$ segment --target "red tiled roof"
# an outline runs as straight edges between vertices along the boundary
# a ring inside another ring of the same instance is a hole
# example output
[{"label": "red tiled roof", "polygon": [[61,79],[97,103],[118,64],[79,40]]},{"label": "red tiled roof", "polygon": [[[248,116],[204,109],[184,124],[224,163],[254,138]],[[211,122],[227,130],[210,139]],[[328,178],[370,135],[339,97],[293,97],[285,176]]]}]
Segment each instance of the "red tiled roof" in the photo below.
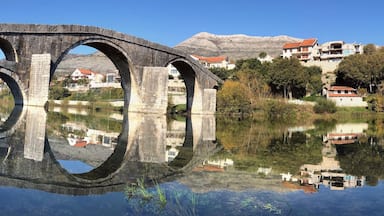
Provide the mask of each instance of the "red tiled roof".
[{"label": "red tiled roof", "polygon": [[311,39],[306,39],[301,42],[300,45],[302,47],[312,46],[315,45],[316,41],[317,43],[317,39],[313,38],[309,38]]},{"label": "red tiled roof", "polygon": [[288,43],[284,44],[283,49],[291,49],[295,48],[304,47],[314,46],[316,44],[317,40],[318,39],[313,38],[309,38],[311,39],[306,39],[300,42],[298,42]]},{"label": "red tiled roof", "polygon": [[290,189],[301,190],[302,190],[306,193],[313,193],[317,192],[317,189],[312,185],[299,185],[296,183],[284,181],[282,183],[283,187]]},{"label": "red tiled roof", "polygon": [[350,91],[355,90],[354,88],[347,86],[331,86],[329,90],[346,90]]},{"label": "red tiled roof", "polygon": [[86,141],[76,141],[76,144],[73,146],[78,147],[84,147],[88,144],[87,143]]},{"label": "red tiled roof", "polygon": [[79,69],[80,72],[85,75],[91,75],[92,73],[96,73],[92,71],[87,69]]},{"label": "red tiled roof", "polygon": [[356,140],[350,139],[346,140],[331,140],[331,144],[340,145],[347,144],[351,144],[355,143]]},{"label": "red tiled roof", "polygon": [[298,48],[300,47],[301,42],[296,42],[292,43],[288,43],[284,44],[283,49],[287,49]]},{"label": "red tiled roof", "polygon": [[197,58],[201,61],[204,61],[210,63],[220,63],[226,60],[228,58],[224,56],[208,57],[201,56],[194,55],[192,55]]},{"label": "red tiled roof", "polygon": [[330,93],[329,92],[328,97],[359,97],[359,95],[353,93],[351,94],[340,94],[334,93]]},{"label": "red tiled roof", "polygon": [[329,136],[327,137],[332,137],[347,136],[351,136],[355,137],[360,135],[362,134],[356,133],[331,133],[327,135]]}]

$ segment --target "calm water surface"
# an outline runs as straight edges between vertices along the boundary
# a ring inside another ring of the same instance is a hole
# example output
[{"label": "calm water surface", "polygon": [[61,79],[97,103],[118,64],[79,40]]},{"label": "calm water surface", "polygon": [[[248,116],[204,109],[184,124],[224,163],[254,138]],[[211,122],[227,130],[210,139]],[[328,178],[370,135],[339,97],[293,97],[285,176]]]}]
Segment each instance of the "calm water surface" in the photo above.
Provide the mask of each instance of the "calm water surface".
[{"label": "calm water surface", "polygon": [[2,114],[0,125],[0,198],[2,205],[1,215],[383,215],[384,189],[382,178],[384,171],[383,147],[384,143],[384,121],[379,119],[353,120],[349,122],[319,121],[305,125],[288,125],[218,119],[213,116],[199,116],[171,118],[159,115],[125,114],[107,112],[93,113],[78,109],[45,111],[38,108],[25,108]]}]

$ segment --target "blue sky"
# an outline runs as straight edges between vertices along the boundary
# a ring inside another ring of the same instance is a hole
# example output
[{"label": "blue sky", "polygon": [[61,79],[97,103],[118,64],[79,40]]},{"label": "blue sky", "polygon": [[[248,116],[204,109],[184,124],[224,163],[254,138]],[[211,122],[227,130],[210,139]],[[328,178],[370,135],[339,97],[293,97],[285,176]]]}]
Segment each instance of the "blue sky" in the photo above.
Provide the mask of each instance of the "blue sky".
[{"label": "blue sky", "polygon": [[308,1],[302,0],[266,0],[262,1],[252,0],[196,0],[192,1],[174,0],[95,0],[91,1],[71,0],[56,1],[52,0],[19,0],[17,1],[5,1],[1,3],[0,23],[68,24],[92,25],[114,30],[172,47],[199,32],[207,32],[224,35],[235,34],[244,34],[252,36],[269,36],[286,35],[299,38],[317,38],[322,43],[333,40],[343,40],[349,43],[355,42],[364,44],[371,43],[384,46],[384,30],[383,26],[384,16],[384,1],[376,0],[355,1],[339,0]]}]

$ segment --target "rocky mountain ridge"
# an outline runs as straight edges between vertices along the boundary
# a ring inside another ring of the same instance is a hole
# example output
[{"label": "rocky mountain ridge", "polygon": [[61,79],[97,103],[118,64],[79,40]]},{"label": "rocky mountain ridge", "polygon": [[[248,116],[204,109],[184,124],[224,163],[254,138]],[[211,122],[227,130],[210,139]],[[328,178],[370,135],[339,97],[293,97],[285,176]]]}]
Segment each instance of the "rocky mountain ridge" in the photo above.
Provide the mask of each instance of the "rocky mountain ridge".
[{"label": "rocky mountain ridge", "polygon": [[301,39],[284,35],[276,36],[250,36],[242,34],[226,35],[217,35],[205,32],[201,32],[189,38],[175,46],[174,48],[193,54],[205,56],[219,56],[223,55],[228,57],[233,60],[252,58],[257,58],[262,51],[273,57],[278,57],[282,52],[282,48],[285,43],[296,42],[303,40]]}]

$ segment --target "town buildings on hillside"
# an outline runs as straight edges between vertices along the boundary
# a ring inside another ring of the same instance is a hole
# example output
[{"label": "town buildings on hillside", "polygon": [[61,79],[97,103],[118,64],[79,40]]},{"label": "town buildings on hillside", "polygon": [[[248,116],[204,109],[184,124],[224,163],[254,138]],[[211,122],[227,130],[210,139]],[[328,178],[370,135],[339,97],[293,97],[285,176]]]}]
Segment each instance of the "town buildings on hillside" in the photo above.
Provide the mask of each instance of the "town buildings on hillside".
[{"label": "town buildings on hillside", "polygon": [[359,54],[363,53],[363,45],[355,43],[346,43],[343,41],[333,41],[327,42],[319,46],[317,39],[313,38],[309,38],[311,39],[306,39],[300,42],[288,43],[284,44],[283,49],[282,58],[288,58],[295,57],[304,62],[313,61],[320,61],[337,62],[341,61],[344,57],[355,54]]}]

